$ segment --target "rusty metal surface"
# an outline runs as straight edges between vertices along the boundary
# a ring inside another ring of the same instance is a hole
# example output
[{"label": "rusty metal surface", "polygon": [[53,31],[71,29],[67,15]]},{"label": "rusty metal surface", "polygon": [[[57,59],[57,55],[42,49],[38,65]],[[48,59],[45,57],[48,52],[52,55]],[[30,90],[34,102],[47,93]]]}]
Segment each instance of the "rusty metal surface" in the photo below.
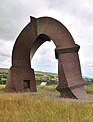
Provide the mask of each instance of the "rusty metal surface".
[{"label": "rusty metal surface", "polygon": [[59,84],[56,89],[59,91],[62,97],[73,98],[81,99],[82,96],[87,96],[87,95],[84,89],[84,81],[82,78],[81,70],[78,53],[80,47],[78,46],[80,45],[76,45],[73,38],[70,33],[64,25],[58,21],[52,18],[48,17],[43,17],[37,18],[31,17],[31,21],[22,31],[19,35],[15,42],[12,54],[12,67],[10,68],[7,80],[6,88],[6,92],[14,92],[12,91],[21,92],[25,92],[23,80],[30,80],[30,91],[32,92],[36,92],[36,85],[34,71],[31,67],[30,60],[32,60],[32,58],[34,54],[39,47],[41,45],[46,41],[53,40],[53,41],[56,46],[55,53],[58,60],[58,72]]}]

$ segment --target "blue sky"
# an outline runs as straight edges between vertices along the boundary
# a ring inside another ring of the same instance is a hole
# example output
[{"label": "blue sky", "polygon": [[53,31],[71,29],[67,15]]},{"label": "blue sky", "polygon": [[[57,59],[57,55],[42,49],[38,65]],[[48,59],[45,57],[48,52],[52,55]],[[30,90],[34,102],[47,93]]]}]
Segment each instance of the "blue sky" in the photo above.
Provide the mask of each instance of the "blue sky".
[{"label": "blue sky", "polygon": [[[13,46],[15,41],[17,37],[21,31],[27,24],[30,20],[30,16],[38,17],[45,16],[49,16],[54,18],[58,20],[64,24],[68,29],[72,35],[75,41],[75,43],[79,44],[81,48],[80,49],[79,54],[81,65],[82,72],[83,76],[93,77],[93,51],[93,36],[92,38],[93,32],[93,1],[91,0],[15,0],[17,1],[9,0],[2,0],[4,1],[0,1],[0,67],[5,67],[9,68],[11,65],[11,58]],[[36,70],[55,72],[57,72],[57,61],[55,58],[54,52],[55,46],[52,41],[51,42],[47,42],[42,45],[38,50],[33,58],[32,65],[32,67]]]}]

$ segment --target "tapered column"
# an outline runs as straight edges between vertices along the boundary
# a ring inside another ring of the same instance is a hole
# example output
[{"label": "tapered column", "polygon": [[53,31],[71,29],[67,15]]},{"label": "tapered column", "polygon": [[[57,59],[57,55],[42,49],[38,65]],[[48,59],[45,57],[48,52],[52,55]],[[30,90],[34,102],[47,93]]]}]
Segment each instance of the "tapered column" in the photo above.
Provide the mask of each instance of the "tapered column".
[{"label": "tapered column", "polygon": [[[84,85],[85,83],[83,79],[82,78],[81,70],[80,65],[78,53],[80,47],[79,46],[75,44],[75,46],[73,47],[61,49],[62,48],[57,48],[56,51],[56,57],[58,60],[58,72],[59,84],[56,89],[59,91],[62,97],[71,98],[75,98],[82,99],[83,97],[87,97],[87,95],[84,89]],[[81,97],[81,93],[82,91],[82,95]]]}]

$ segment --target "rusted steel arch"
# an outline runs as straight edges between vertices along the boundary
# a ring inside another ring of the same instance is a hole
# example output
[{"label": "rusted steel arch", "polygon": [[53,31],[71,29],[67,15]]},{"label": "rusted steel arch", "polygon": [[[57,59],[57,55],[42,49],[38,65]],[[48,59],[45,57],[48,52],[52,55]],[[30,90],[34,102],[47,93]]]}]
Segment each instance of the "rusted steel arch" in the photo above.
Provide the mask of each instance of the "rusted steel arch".
[{"label": "rusted steel arch", "polygon": [[54,40],[53,41],[56,46],[55,52],[55,56],[58,60],[58,72],[59,84],[56,89],[59,91],[62,97],[75,98],[80,99],[88,97],[84,89],[84,83],[85,83],[82,78],[81,70],[80,65],[78,54],[79,48],[80,48],[79,45],[75,44],[74,40],[70,33],[64,25],[58,21],[52,18],[48,17],[43,17],[37,18],[31,17],[31,21],[22,31],[16,40],[16,42],[15,42],[12,54],[12,65],[9,71],[6,87],[6,92],[11,92],[15,91],[19,92],[23,92],[26,90],[24,86],[25,81],[29,87],[30,91],[34,92],[38,91],[36,89],[36,85],[34,71],[31,67],[30,61],[31,61],[34,54],[39,47],[46,41]]}]

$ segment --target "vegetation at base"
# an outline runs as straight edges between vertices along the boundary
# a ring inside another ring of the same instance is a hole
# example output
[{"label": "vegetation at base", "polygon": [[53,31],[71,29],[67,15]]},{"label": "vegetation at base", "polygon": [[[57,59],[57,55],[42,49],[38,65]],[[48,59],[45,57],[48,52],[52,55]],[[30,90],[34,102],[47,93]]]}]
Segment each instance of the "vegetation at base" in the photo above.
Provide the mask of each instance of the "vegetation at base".
[{"label": "vegetation at base", "polygon": [[[36,81],[37,84],[40,89],[43,89],[53,91],[57,91],[55,90],[56,86],[57,84],[58,86],[58,75],[55,73],[43,72],[39,71],[35,71],[35,75]],[[0,68],[0,84],[3,84],[1,85],[6,84],[6,82],[8,74],[8,69],[4,68]],[[93,93],[93,79],[91,78],[89,78],[85,77],[84,79],[86,82],[85,88],[87,92],[88,93]],[[42,82],[47,82],[47,86],[46,87],[42,86],[39,86]]]},{"label": "vegetation at base", "polygon": [[[55,89],[56,85],[41,86],[37,86],[38,90],[40,90],[40,92],[34,94],[34,93],[27,92],[29,93],[4,93],[5,85],[0,85],[0,122],[92,122],[93,120],[93,102],[80,102],[77,100],[71,100],[58,98],[54,97],[47,97],[47,94],[51,94],[49,95],[51,96],[52,93],[56,93],[57,92]],[[89,93],[91,90],[93,94],[93,86],[89,85],[91,86],[86,86],[86,91]]]},{"label": "vegetation at base", "polygon": [[[58,92],[59,93],[56,89],[57,85],[49,85],[43,86],[37,85],[37,89],[39,89],[43,90],[47,92],[48,91],[56,93]],[[85,89],[88,94],[93,94],[93,85],[85,85]],[[4,92],[5,88],[5,85],[0,85],[0,92]]]},{"label": "vegetation at base", "polygon": [[93,122],[93,102],[85,102],[87,103],[76,101],[78,100],[74,100],[60,99],[61,100],[54,99],[50,99],[46,97],[43,96],[43,97],[36,95],[38,94],[23,93],[19,94],[21,93],[16,94],[14,93],[12,94],[0,94],[0,122]]},{"label": "vegetation at base", "polygon": [[[42,82],[37,83],[37,89],[41,91],[37,93],[29,93],[31,92],[25,93],[4,93],[5,85],[0,85],[0,122],[93,122],[93,102],[80,102],[77,100],[60,99],[57,97],[56,99],[54,96],[52,97],[48,97],[48,93],[51,96],[51,93],[55,94],[59,94],[58,93],[55,88],[57,87],[56,82],[58,82],[54,79],[57,79],[57,74],[53,73],[49,73],[35,72],[35,74],[40,77],[37,77],[36,79],[44,82],[48,81],[49,82],[48,84],[50,85],[42,86],[38,85]],[[88,81],[85,86],[87,93],[92,93],[93,95],[93,84],[92,79],[85,79]],[[3,84],[1,81],[4,81],[7,77],[8,70],[6,69],[0,69],[0,83]],[[44,79],[42,81],[42,78],[46,78]]]},{"label": "vegetation at base", "polygon": [[92,94],[93,94],[93,84],[91,85],[85,85],[85,89],[87,93]]},{"label": "vegetation at base", "polygon": [[54,92],[58,92],[56,89],[57,85],[50,85],[42,86],[38,85],[37,87],[38,89],[42,89],[48,91]]},{"label": "vegetation at base", "polygon": [[5,89],[5,85],[0,85],[0,92],[3,92]]},{"label": "vegetation at base", "polygon": [[8,73],[8,69],[2,68],[0,68],[0,84],[6,84],[6,81]]}]

